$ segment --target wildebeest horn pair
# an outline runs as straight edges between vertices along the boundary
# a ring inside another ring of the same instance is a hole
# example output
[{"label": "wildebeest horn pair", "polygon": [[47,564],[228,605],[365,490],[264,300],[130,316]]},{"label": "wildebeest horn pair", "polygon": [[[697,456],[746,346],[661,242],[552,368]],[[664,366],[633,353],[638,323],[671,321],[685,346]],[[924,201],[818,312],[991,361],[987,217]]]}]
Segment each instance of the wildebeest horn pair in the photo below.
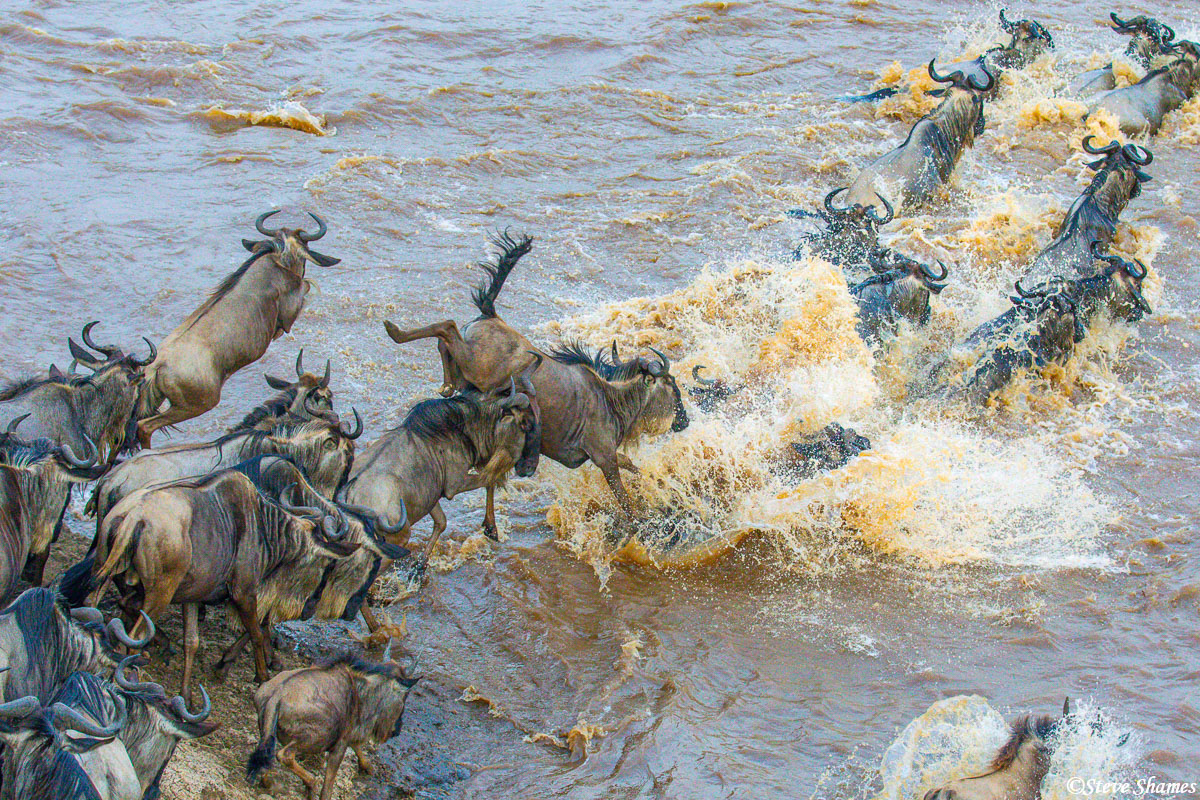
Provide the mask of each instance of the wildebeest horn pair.
[{"label": "wildebeest horn pair", "polygon": [[974,75],[964,77],[962,70],[956,70],[945,76],[939,75],[935,68],[935,59],[931,59],[927,67],[928,73],[933,80],[940,83],[952,83],[957,84],[965,81],[973,89],[980,92],[990,91],[995,85],[995,75],[984,65],[979,66],[987,77],[987,84],[980,85],[975,79]]},{"label": "wildebeest horn pair", "polygon": [[[117,694],[111,698],[118,709],[118,719],[106,727],[99,725],[63,703],[55,703],[49,710],[53,725],[59,730],[72,730],[94,738],[107,739],[114,737],[124,726],[127,718],[125,700]],[[0,705],[0,717],[11,719],[23,719],[42,710],[40,702],[35,696],[27,696]]]},{"label": "wildebeest horn pair", "polygon": [[[308,214],[317,222],[319,227],[316,233],[311,234],[299,229],[296,234],[297,238],[306,243],[321,239],[327,232],[327,226],[323,219],[309,210]],[[280,229],[272,229],[264,227],[264,222],[270,217],[281,212],[278,208],[263,213],[255,219],[255,228],[262,234],[269,237],[277,237],[280,233]]]},{"label": "wildebeest horn pair", "polygon": [[[137,655],[131,655],[121,660],[114,672],[114,678],[119,687],[129,692],[156,697],[166,697],[166,691],[159,683],[134,681],[129,679],[124,671],[141,657]],[[210,715],[212,708],[211,700],[202,684],[200,688],[203,700],[203,707],[198,711],[193,713],[188,710],[186,703],[182,697],[176,696],[169,704],[172,710],[182,719],[187,722],[196,723],[205,722]]]},{"label": "wildebeest horn pair", "polygon": [[[80,346],[72,339],[68,339],[69,349],[75,361],[89,367],[123,356],[123,352],[114,345],[98,345],[91,339],[91,330],[100,323],[97,319],[85,324],[82,330],[81,337],[86,345],[95,351],[103,355],[104,359],[97,359]],[[143,360],[129,355],[128,360],[130,364],[136,367],[145,367],[154,361],[157,355],[157,348],[148,338],[142,337],[149,349],[149,355]]]},{"label": "wildebeest horn pair", "polygon": [[1130,261],[1114,254],[1101,252],[1106,245],[1100,241],[1094,241],[1091,245],[1091,250],[1093,257],[1125,271],[1132,277],[1138,280],[1144,279],[1148,273],[1148,269],[1143,262],[1137,259]]},{"label": "wildebeest horn pair", "polygon": [[[283,389],[292,386],[291,382],[267,374],[265,377],[268,383],[272,388]],[[331,359],[327,359],[323,376],[318,384],[319,388],[327,388],[331,375]],[[302,347],[298,353],[295,364],[295,370],[297,379],[304,377],[303,360],[304,351]]]}]

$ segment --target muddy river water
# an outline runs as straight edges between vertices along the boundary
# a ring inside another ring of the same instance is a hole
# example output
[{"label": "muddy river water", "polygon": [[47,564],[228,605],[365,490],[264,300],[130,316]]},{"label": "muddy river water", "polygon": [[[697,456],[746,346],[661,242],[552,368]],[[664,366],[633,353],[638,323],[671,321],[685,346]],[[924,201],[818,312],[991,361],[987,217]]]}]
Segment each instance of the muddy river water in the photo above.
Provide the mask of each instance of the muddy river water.
[{"label": "muddy river water", "polygon": [[[934,102],[909,87],[923,62],[973,56],[1000,39],[994,6],[900,0],[773,2],[351,2],[347,0],[0,2],[0,345],[6,377],[66,365],[66,337],[98,318],[97,339],[160,341],[244,255],[239,244],[258,212],[280,205],[292,221],[311,208],[330,222],[321,250],[343,260],[334,268],[308,267],[316,286],[296,327],[226,385],[221,407],[173,433],[173,442],[211,435],[264,397],[263,370],[285,374],[300,346],[311,363],[332,357],[338,406],[364,412],[367,442],[440,385],[440,366],[429,342],[396,347],[383,333],[384,318],[406,327],[475,315],[468,296],[491,231],[507,228],[537,237],[500,297],[500,314],[544,345],[565,339],[671,352],[681,381],[700,362],[716,377],[751,381],[751,402],[732,415],[692,413],[692,426],[629,453],[642,472],[626,481],[651,507],[679,517],[685,533],[672,547],[605,548],[614,505],[594,467],[571,472],[546,462],[533,479],[513,481],[501,502],[502,545],[479,537],[481,497],[451,505],[450,530],[423,591],[403,601],[413,659],[444,691],[409,707],[406,731],[382,751],[392,769],[360,786],[368,796],[392,797],[397,784],[429,797],[693,798],[910,797],[989,754],[1003,717],[1056,710],[1068,694],[1082,711],[1056,751],[1045,793],[1067,798],[1070,776],[1200,781],[1200,578],[1198,424],[1200,100],[1177,110],[1151,141],[1153,180],[1123,215],[1115,247],[1149,262],[1152,315],[1136,327],[1095,330],[1066,369],[1019,383],[986,413],[907,399],[906,382],[922,362],[1007,306],[1006,293],[1088,179],[1080,137],[1109,130],[1058,91],[1070,76],[1118,56],[1118,74],[1137,79],[1102,5],[1055,0],[1010,9],[1051,29],[1058,48],[1007,78],[945,199],[883,229],[893,246],[952,266],[929,326],[874,357],[853,332],[854,306],[839,270],[819,260],[789,261],[800,225],[789,219],[893,145]],[[789,487],[766,466],[772,447],[835,420],[855,426],[876,446],[841,470]],[[1156,15],[1186,38],[1200,39],[1200,13],[1190,0],[1117,8]],[[884,103],[851,105],[834,99],[887,82],[903,89]]]}]

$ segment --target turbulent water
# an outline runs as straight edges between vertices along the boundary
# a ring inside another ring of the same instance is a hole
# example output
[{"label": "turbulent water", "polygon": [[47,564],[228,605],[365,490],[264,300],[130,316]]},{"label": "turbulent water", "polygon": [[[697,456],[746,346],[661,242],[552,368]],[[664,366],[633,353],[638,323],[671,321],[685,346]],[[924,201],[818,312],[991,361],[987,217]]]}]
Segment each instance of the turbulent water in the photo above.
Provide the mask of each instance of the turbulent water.
[{"label": "turbulent water", "polygon": [[[655,513],[636,542],[614,554],[606,545],[615,505],[594,467],[571,472],[545,462],[534,479],[513,481],[501,504],[502,545],[478,536],[481,497],[452,505],[450,535],[421,594],[407,599],[408,646],[423,673],[451,694],[409,706],[406,731],[383,751],[394,768],[365,791],[391,797],[390,782],[436,797],[910,797],[987,761],[1014,714],[1054,711],[1069,694],[1083,711],[1061,737],[1044,791],[1065,798],[1068,777],[1199,779],[1198,639],[1197,352],[1200,342],[1196,220],[1200,99],[1175,112],[1151,141],[1153,180],[1123,215],[1114,247],[1152,265],[1146,293],[1156,313],[1136,326],[1095,329],[1066,367],[1021,381],[984,413],[909,398],[907,383],[931,358],[1008,305],[1006,294],[1090,176],[1078,146],[1084,134],[1116,130],[1058,92],[1073,74],[1113,59],[1123,83],[1140,75],[1104,23],[1109,9],[1055,0],[1009,11],[1047,25],[1059,48],[1004,79],[981,136],[938,204],[883,228],[890,245],[952,268],[928,329],[906,332],[885,354],[873,355],[854,334],[855,307],[840,270],[819,259],[787,260],[802,228],[784,212],[807,207],[898,141],[932,104],[920,64],[975,55],[1000,39],[993,7],[912,2],[498,3],[231,3],[34,3],[0,12],[0,168],[5,187],[0,242],[0,343],[10,377],[67,363],[66,337],[99,318],[98,340],[161,340],[244,255],[239,243],[257,213],[281,205],[293,221],[312,208],[331,224],[320,250],[343,259],[336,268],[309,267],[316,287],[292,332],[226,385],[222,406],[173,434],[176,442],[213,434],[266,394],[262,371],[286,374],[299,346],[311,364],[332,357],[338,406],[361,409],[371,439],[441,383],[432,344],[394,345],[383,333],[384,318],[406,327],[475,314],[467,296],[491,230],[510,228],[537,238],[500,296],[500,314],[544,345],[571,338],[632,353],[654,345],[672,354],[681,383],[693,364],[752,387],[725,413],[692,412],[692,426],[629,453],[642,472],[625,480]],[[842,469],[790,486],[770,471],[771,453],[834,419],[869,435],[874,448]],[[1117,9],[1155,14],[1186,38],[1200,38],[1200,17],[1189,0]],[[849,105],[834,98],[889,83],[903,91],[878,105]]]}]

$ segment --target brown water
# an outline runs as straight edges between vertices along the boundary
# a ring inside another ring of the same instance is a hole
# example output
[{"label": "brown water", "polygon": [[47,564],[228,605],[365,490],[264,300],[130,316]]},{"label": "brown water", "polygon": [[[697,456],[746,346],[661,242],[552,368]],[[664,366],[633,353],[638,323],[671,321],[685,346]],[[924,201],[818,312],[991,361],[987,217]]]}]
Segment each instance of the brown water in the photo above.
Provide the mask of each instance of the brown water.
[{"label": "brown water", "polygon": [[[703,361],[716,376],[759,378],[777,391],[733,416],[693,415],[693,426],[632,453],[644,474],[630,488],[690,522],[683,547],[606,552],[601,545],[612,504],[596,472],[545,466],[534,480],[514,482],[500,518],[509,540],[495,548],[477,536],[481,497],[453,506],[450,543],[420,596],[405,600],[412,652],[434,687],[406,715],[406,732],[384,751],[396,770],[366,791],[388,797],[393,780],[425,797],[908,797],[987,756],[1002,715],[1057,709],[1064,695],[1114,723],[1101,734],[1082,724],[1065,734],[1046,792],[1064,798],[1069,775],[1198,779],[1198,562],[1196,348],[1200,346],[1196,219],[1200,102],[1177,111],[1151,146],[1155,179],[1125,213],[1116,246],[1151,261],[1154,316],[1132,330],[1097,330],[1065,371],[1017,386],[985,416],[905,401],[903,384],[920,364],[1006,305],[1005,292],[1087,180],[1077,143],[1106,121],[1079,122],[1085,107],[1053,95],[1070,75],[1118,55],[1124,44],[1085,3],[1042,2],[1036,14],[1060,43],[1057,52],[1010,76],[946,203],[884,229],[897,247],[953,265],[932,324],[875,360],[852,333],[852,305],[839,272],[820,261],[786,262],[799,229],[782,212],[808,206],[900,139],[929,102],[909,92],[876,107],[835,102],[929,60],[974,55],[998,38],[992,7],[907,2],[707,3],[406,3],[402,10],[338,1],[36,3],[0,11],[0,165],[5,182],[0,244],[0,341],[10,376],[67,362],[65,337],[99,318],[98,339],[161,339],[244,254],[238,243],[262,209],[318,210],[331,224],[321,250],[344,259],[335,269],[309,268],[318,288],[291,334],[227,384],[221,407],[175,433],[176,442],[213,433],[263,396],[262,370],[285,373],[301,345],[311,363],[332,356],[339,403],[363,410],[371,438],[441,380],[433,346],[394,347],[381,326],[473,316],[467,294],[489,230],[510,227],[538,238],[501,296],[501,314],[545,344],[573,335],[600,346],[617,336],[624,350],[665,343],[684,371]],[[871,436],[875,451],[834,473],[792,488],[774,482],[764,458],[779,442],[838,418]],[[1122,8],[1152,13],[1194,40],[1200,19],[1188,0]]]}]

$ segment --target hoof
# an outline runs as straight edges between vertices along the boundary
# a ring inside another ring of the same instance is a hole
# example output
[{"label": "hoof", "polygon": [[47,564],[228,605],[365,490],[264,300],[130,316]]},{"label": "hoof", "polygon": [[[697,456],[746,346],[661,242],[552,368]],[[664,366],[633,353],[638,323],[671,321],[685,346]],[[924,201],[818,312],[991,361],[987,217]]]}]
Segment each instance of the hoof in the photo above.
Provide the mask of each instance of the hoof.
[{"label": "hoof", "polygon": [[231,662],[218,662],[214,667],[212,671],[213,675],[217,682],[223,683],[226,679],[232,665]]},{"label": "hoof", "polygon": [[499,538],[498,531],[495,525],[490,525],[486,523],[482,526],[482,531],[485,536],[493,541],[500,542]]},{"label": "hoof", "polygon": [[455,389],[452,385],[448,384],[444,384],[439,391],[440,395],[445,398],[449,398],[455,393]]}]

